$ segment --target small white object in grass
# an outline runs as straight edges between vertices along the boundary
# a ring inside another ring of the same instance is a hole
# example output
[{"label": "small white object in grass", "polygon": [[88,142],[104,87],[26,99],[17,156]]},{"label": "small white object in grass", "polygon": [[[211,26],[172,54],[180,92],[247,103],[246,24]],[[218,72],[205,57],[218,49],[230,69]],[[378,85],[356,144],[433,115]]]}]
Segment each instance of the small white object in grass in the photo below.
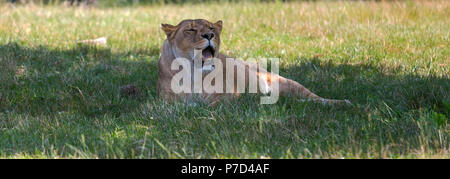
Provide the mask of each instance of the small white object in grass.
[{"label": "small white object in grass", "polygon": [[78,41],[78,43],[80,43],[92,45],[106,45],[107,43],[107,38],[105,37],[99,37],[101,38],[91,39],[90,39]]},{"label": "small white object in grass", "polygon": [[348,105],[352,105],[352,103],[347,99],[345,99],[345,103]]}]

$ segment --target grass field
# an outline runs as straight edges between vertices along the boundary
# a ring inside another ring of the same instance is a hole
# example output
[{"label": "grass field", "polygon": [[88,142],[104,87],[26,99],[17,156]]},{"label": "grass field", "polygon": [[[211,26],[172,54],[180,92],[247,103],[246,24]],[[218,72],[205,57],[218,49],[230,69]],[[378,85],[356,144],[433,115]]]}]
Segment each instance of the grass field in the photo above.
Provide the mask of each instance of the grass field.
[{"label": "grass field", "polygon": [[[150,6],[111,8],[77,8],[61,6],[20,6],[0,5],[0,158],[450,158],[450,78],[450,1],[444,1],[362,2],[262,3],[214,4]],[[220,19],[224,21],[221,52],[236,57],[280,57],[280,75],[294,79],[323,97],[339,99],[350,99],[355,106],[327,106],[283,97],[276,105],[261,105],[257,96],[245,96],[234,102],[221,104],[214,108],[206,106],[191,106],[180,103],[167,103],[157,97],[156,89],[158,57],[165,35],[160,29],[161,22],[175,24],[187,18],[202,18],[215,21]],[[78,40],[97,38],[103,36],[109,38],[105,47],[88,47],[76,45]],[[121,92],[121,86],[134,84],[140,90],[134,97]]]}]

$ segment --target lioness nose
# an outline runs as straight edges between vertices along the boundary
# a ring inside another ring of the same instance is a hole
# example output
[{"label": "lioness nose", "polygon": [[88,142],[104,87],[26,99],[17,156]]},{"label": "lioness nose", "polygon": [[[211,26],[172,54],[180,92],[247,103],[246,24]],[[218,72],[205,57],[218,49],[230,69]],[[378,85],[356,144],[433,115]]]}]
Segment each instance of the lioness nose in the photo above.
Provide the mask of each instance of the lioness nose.
[{"label": "lioness nose", "polygon": [[210,32],[206,32],[208,33],[205,33],[201,35],[202,37],[207,39],[210,40],[214,37],[214,33]]}]

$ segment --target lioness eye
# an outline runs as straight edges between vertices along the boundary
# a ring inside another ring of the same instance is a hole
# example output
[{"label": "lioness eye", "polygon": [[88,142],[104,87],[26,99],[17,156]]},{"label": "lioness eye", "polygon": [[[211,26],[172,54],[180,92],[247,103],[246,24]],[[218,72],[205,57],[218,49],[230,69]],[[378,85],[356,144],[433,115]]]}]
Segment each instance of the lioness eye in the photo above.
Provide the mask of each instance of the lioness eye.
[{"label": "lioness eye", "polygon": [[188,29],[184,31],[185,33],[189,35],[193,35],[196,31],[195,29]]},{"label": "lioness eye", "polygon": [[193,29],[189,29],[185,31],[189,32],[195,32],[197,30]]}]

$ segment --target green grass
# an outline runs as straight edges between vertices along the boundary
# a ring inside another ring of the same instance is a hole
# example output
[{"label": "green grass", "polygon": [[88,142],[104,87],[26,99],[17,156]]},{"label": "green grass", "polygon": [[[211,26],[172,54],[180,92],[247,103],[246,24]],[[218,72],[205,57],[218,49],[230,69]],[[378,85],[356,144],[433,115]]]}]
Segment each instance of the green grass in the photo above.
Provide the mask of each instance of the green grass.
[{"label": "green grass", "polygon": [[[450,95],[450,39],[450,1],[400,2],[342,2],[233,4],[177,5],[119,8],[74,8],[62,6],[18,6],[0,5],[0,158],[343,158],[450,158]],[[323,97],[339,99],[350,99],[355,105],[351,107],[327,106],[283,97],[276,105],[260,105],[258,96],[245,96],[234,102],[221,104],[214,108],[206,106],[191,106],[180,103],[167,103],[157,97],[156,84],[158,75],[157,63],[164,35],[160,28],[161,23],[175,24],[186,18],[201,18],[224,21],[221,52],[238,57],[281,57],[280,74],[299,82]],[[107,47],[86,47],[77,45],[77,41],[102,36],[108,37]],[[141,92],[137,97],[129,97],[120,92],[120,86],[135,84]]]}]

